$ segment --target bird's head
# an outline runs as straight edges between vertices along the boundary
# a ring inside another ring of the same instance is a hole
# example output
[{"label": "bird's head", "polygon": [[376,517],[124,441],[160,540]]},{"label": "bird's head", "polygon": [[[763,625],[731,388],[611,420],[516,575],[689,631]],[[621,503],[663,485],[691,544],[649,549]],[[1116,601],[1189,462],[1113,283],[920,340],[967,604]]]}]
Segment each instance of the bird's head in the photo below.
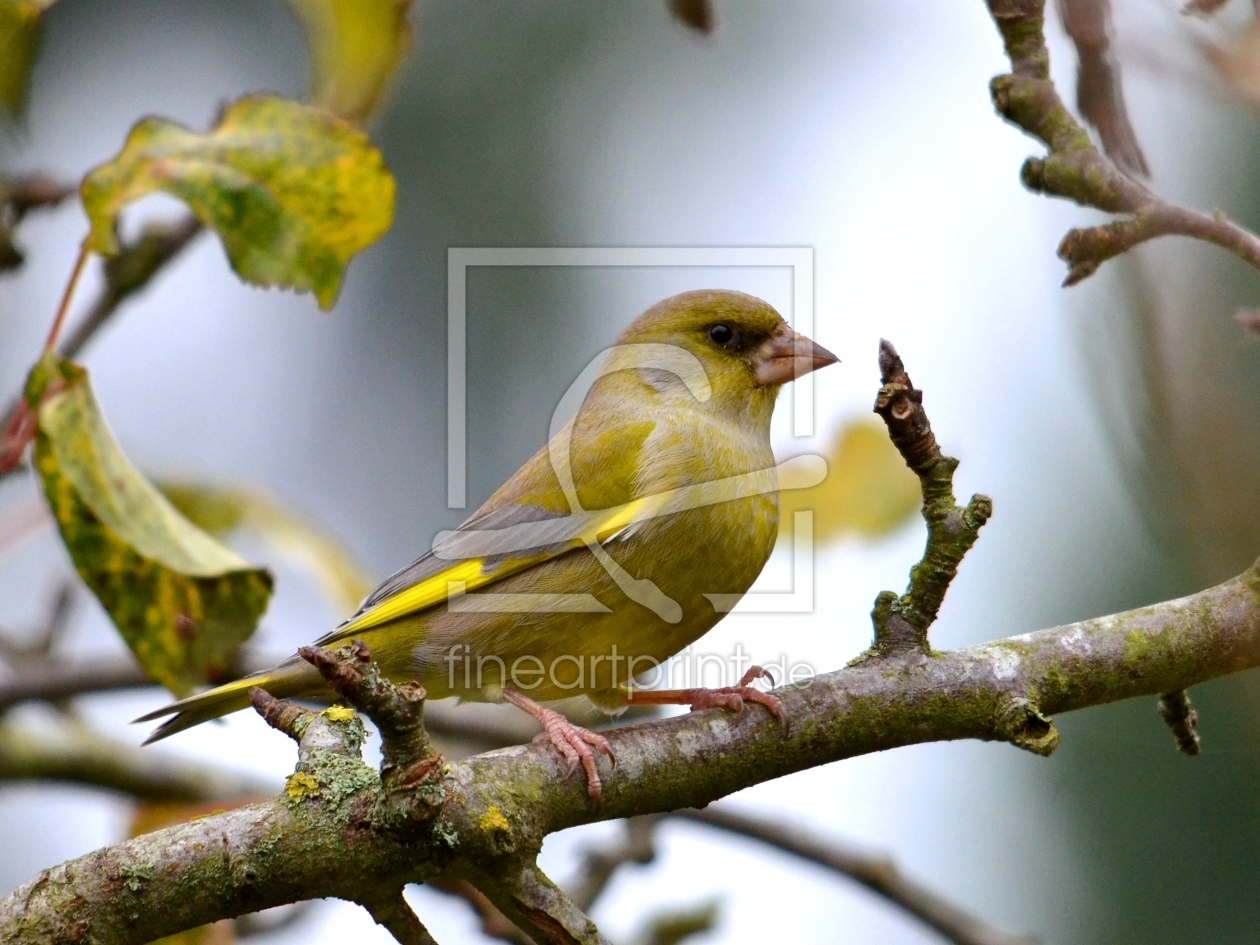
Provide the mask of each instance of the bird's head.
[{"label": "bird's head", "polygon": [[[718,410],[767,419],[781,385],[837,361],[837,357],[805,336],[795,332],[772,306],[753,296],[730,290],[700,290],[677,294],[654,305],[633,322],[617,339],[618,345],[664,344],[683,349],[700,363],[711,389],[711,406]],[[666,370],[640,370],[645,381],[661,390],[682,391],[686,377]]]}]

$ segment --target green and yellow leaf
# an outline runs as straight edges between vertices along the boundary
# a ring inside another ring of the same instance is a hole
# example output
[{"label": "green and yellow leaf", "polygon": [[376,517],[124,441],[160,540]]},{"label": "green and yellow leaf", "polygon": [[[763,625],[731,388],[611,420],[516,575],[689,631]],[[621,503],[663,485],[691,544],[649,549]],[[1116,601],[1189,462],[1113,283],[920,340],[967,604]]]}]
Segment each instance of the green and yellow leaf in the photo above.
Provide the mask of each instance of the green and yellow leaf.
[{"label": "green and yellow leaf", "polygon": [[359,128],[320,109],[269,96],[251,96],[230,105],[213,131],[201,135],[165,119],[143,118],[132,129],[120,154],[87,174],[80,190],[91,225],[88,248],[107,256],[118,253],[117,220],[125,205],[159,190],[183,200],[204,223],[219,235],[234,271],[251,283],[313,292],[324,310],[334,305],[349,260],[384,234],[394,218],[395,182],[379,151]]},{"label": "green and yellow leaf", "polygon": [[24,114],[29,94],[30,75],[38,53],[41,35],[40,16],[53,0],[0,0],[0,112],[11,120],[17,120]]},{"label": "green and yellow leaf", "polygon": [[182,697],[199,684],[212,681],[229,668],[240,644],[252,635],[269,601],[273,581],[268,571],[252,567],[186,519],[131,465],[116,443],[94,399],[86,370],[49,354],[32,370],[25,396],[38,422],[33,459],[47,500],[77,571],[105,608],[147,675]]},{"label": "green and yellow leaf", "polygon": [[290,0],[306,28],[312,59],[311,102],[359,124],[369,117],[379,104],[392,74],[408,53],[412,40],[412,29],[408,17],[412,0]]},{"label": "green and yellow leaf", "polygon": [[353,613],[376,584],[344,547],[322,530],[286,509],[267,496],[256,492],[183,482],[159,482],[158,486],[174,506],[189,520],[212,535],[225,537],[238,529],[250,531],[261,537],[275,552],[301,567],[325,588],[335,608],[347,614]]},{"label": "green and yellow leaf", "polygon": [[828,474],[820,484],[809,489],[784,491],[781,495],[780,530],[790,532],[795,511],[813,510],[815,540],[823,544],[854,534],[869,538],[890,533],[912,517],[922,507],[919,480],[908,468],[892,443],[882,423],[874,419],[856,418],[840,427],[826,450]]}]

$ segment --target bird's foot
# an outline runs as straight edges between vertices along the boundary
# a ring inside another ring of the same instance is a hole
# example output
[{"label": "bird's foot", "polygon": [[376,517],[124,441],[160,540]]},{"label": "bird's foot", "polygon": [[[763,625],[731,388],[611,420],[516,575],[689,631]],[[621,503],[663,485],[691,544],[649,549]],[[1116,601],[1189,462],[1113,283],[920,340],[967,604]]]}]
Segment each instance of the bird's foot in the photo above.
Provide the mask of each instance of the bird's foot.
[{"label": "bird's foot", "polygon": [[693,711],[709,708],[727,708],[742,716],[746,703],[751,702],[763,706],[781,722],[786,733],[788,726],[786,712],[781,700],[775,695],[752,688],[749,684],[757,678],[767,678],[773,686],[773,676],[760,666],[752,666],[735,686],[716,688],[695,688],[671,690],[634,690],[630,701],[643,704],[689,705]]},{"label": "bird's foot", "polygon": [[602,783],[596,767],[596,750],[607,755],[615,767],[616,759],[606,738],[571,722],[563,715],[534,701],[514,690],[505,689],[502,698],[533,716],[545,729],[534,741],[547,741],[559,751],[566,761],[569,777],[575,772],[579,764],[583,767],[587,780],[587,794],[598,802],[602,793]]}]

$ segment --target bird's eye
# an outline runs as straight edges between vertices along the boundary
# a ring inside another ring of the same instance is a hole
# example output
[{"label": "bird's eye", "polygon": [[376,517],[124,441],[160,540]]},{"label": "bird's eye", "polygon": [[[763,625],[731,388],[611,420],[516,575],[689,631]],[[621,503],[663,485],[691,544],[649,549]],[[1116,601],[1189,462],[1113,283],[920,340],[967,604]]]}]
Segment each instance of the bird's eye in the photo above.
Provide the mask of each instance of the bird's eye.
[{"label": "bird's eye", "polygon": [[720,346],[724,346],[730,343],[734,336],[734,333],[731,328],[724,324],[718,324],[711,327],[708,333],[711,340]]}]

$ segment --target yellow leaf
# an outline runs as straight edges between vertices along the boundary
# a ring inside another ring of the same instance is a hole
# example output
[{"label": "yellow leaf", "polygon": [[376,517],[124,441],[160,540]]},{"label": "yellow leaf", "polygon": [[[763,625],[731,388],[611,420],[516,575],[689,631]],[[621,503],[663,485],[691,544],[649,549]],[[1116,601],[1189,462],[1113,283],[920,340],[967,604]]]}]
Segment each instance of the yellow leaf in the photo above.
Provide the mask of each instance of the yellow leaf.
[{"label": "yellow leaf", "polygon": [[826,449],[828,472],[822,483],[809,489],[784,491],[781,495],[780,532],[790,532],[794,511],[813,510],[815,539],[823,543],[832,542],[851,534],[874,538],[889,533],[911,518],[922,507],[918,477],[909,470],[890,440],[883,424],[874,419],[856,418],[841,426]]},{"label": "yellow leaf", "polygon": [[180,696],[228,669],[240,644],[251,636],[271,596],[272,580],[268,571],[252,567],[183,517],[129,462],[113,438],[94,399],[86,370],[49,354],[32,370],[25,395],[38,422],[33,460],[47,500],[76,570],[100,601],[147,674]]},{"label": "yellow leaf", "polygon": [[312,56],[312,102],[344,118],[361,123],[375,110],[393,72],[406,56],[412,41],[412,29],[408,19],[412,0],[290,0],[306,28]]},{"label": "yellow leaf", "polygon": [[192,522],[213,535],[223,537],[238,529],[250,531],[262,537],[277,554],[282,555],[309,573],[325,588],[339,612],[352,613],[375,585],[355,559],[336,541],[314,525],[306,522],[262,493],[201,484],[158,481],[158,486],[174,506]]},{"label": "yellow leaf", "polygon": [[159,190],[185,201],[202,222],[218,234],[236,274],[253,284],[314,292],[322,308],[333,307],[349,259],[384,235],[394,215],[395,182],[380,153],[360,129],[320,109],[269,96],[251,96],[229,105],[215,129],[202,135],[160,118],[144,118],[133,127],[120,154],[89,173],[81,185],[81,197],[91,224],[88,248],[110,257],[121,250],[116,236],[117,218],[126,204]]}]

